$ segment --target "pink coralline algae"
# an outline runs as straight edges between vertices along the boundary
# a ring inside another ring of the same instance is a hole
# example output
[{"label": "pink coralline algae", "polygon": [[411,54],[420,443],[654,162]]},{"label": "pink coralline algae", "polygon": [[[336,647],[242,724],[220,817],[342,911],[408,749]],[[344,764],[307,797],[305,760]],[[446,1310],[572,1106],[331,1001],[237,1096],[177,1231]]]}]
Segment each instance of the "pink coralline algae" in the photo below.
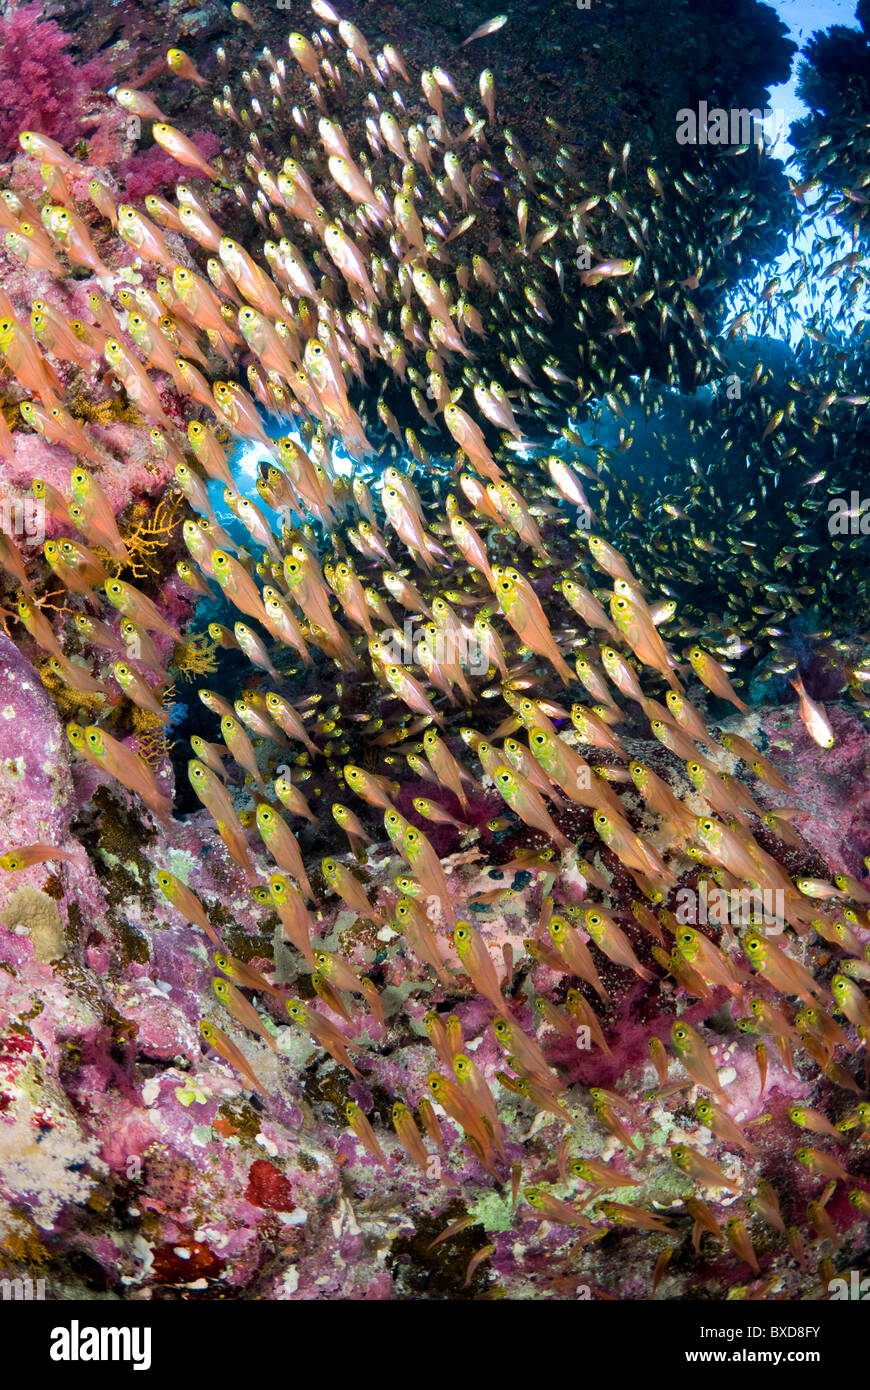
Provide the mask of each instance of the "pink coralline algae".
[{"label": "pink coralline algae", "polygon": [[71,39],[54,20],[44,19],[41,4],[33,3],[13,10],[0,21],[0,159],[6,159],[17,149],[19,132],[26,128],[53,137],[73,141],[80,128],[84,104],[91,92],[102,89],[109,79],[109,71],[104,61],[98,58],[82,65],[77,64],[67,52]]}]

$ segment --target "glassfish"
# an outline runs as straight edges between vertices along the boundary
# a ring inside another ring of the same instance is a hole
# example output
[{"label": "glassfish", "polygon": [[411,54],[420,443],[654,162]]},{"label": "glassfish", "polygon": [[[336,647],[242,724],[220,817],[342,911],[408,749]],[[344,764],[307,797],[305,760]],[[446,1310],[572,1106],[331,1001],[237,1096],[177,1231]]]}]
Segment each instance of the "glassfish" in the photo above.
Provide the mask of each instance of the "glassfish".
[{"label": "glassfish", "polygon": [[689,650],[688,659],[699,680],[715,695],[732,703],[743,713],[749,713],[749,708],[736,693],[723,667],[708,653],[696,645]]},{"label": "glassfish", "polygon": [[693,1027],[684,1020],[678,1020],[672,1025],[671,1040],[685,1068],[695,1083],[719,1096],[724,1095],[715,1061],[710,1051]]},{"label": "glassfish", "polygon": [[349,1071],[356,1081],[362,1081],[363,1077],[350,1059],[347,1041],[338,1028],[330,1022],[312,1006],[305,1004],[298,1000],[290,999],[286,1001],[287,1011],[293,1021],[308,1032],[317,1044],[329,1053],[332,1057]]},{"label": "glassfish", "polygon": [[819,747],[826,749],[832,748],[836,740],[829,718],[823,705],[811,699],[806,692],[801,678],[798,674],[795,679],[789,682],[798,695],[800,714],[810,736]]},{"label": "glassfish", "polygon": [[152,127],[152,134],[156,143],[181,164],[196,170],[216,183],[223,183],[220,173],[202,157],[194,143],[175,128],[161,121],[156,121]]},{"label": "glassfish", "polygon": [[0,855],[0,868],[7,872],[17,872],[41,863],[56,861],[65,861],[74,862],[76,857],[74,853],[40,842],[25,846],[18,846]]},{"label": "glassfish", "polygon": [[281,870],[288,872],[295,878],[308,898],[313,898],[313,891],[305,869],[297,840],[281,816],[267,804],[262,802],[257,806],[256,817],[257,827],[270,852]]},{"label": "glassfish", "polygon": [[222,1030],[208,1020],[202,1019],[200,1023],[200,1031],[206,1043],[216,1051],[242,1078],[250,1089],[256,1091],[265,1098],[268,1098],[268,1093],[257,1077],[244,1055],[240,1050]]},{"label": "glassfish", "polygon": [[311,937],[313,923],[304,901],[297,888],[283,875],[278,872],[270,875],[269,888],[270,895],[280,919],[287,940],[313,965],[314,955]]},{"label": "glassfish", "polygon": [[104,592],[110,604],[131,620],[148,631],[158,631],[172,638],[177,642],[181,640],[181,635],[160,613],[153,601],[132,585],[114,577],[104,584]]},{"label": "glassfish", "polygon": [[349,869],[333,858],[326,858],[321,863],[321,867],[328,884],[356,914],[380,925],[382,921],[381,913],[370,904],[362,886]]},{"label": "glassfish", "polygon": [[213,977],[212,986],[216,996],[238,1022],[261,1037],[273,1051],[277,1051],[277,1044],[274,1036],[270,1033],[254,1007],[236,987],[228,979]]},{"label": "glassfish", "polygon": [[583,925],[602,952],[615,963],[632,970],[644,980],[651,981],[655,978],[652,973],[640,964],[626,935],[606,912],[597,907],[584,910],[582,914]]},{"label": "glassfish", "polygon": [[231,856],[245,871],[250,882],[255,882],[255,871],[242,826],[229,795],[218,776],[197,759],[188,761],[188,776],[194,792],[213,817],[222,840]]},{"label": "glassfish", "polygon": [[542,607],[529,582],[516,570],[497,567],[493,571],[496,578],[495,594],[502,610],[523,643],[550,661],[565,685],[571,684],[571,671],[558,650]]},{"label": "glassfish", "polygon": [[715,1164],[698,1151],[685,1144],[670,1145],[670,1157],[678,1168],[704,1187],[711,1188],[724,1188],[739,1193],[741,1185],[738,1181],[731,1179]]},{"label": "glassfish", "polygon": [[130,791],[138,795],[147,807],[160,821],[168,822],[172,806],[171,800],[161,792],[152,771],[137,753],[96,726],[87,726],[84,731],[85,742],[90,751],[104,768]]}]

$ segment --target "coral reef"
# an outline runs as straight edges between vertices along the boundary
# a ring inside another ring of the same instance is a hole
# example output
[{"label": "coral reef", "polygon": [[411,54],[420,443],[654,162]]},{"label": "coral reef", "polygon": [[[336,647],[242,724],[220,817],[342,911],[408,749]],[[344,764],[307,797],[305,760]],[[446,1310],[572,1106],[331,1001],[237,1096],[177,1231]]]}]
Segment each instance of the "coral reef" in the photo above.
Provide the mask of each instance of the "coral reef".
[{"label": "coral reef", "polygon": [[13,8],[0,21],[0,159],[7,160],[17,147],[19,131],[28,129],[73,142],[80,131],[88,97],[95,91],[102,89],[110,78],[111,70],[105,60],[98,57],[85,64],[77,64],[67,51],[71,39],[53,19],[45,19],[39,2]]},{"label": "coral reef", "polygon": [[[823,1298],[836,1272],[865,1266],[870,1205],[870,967],[866,579],[826,517],[866,442],[866,353],[840,351],[867,298],[862,253],[825,240],[834,190],[786,215],[787,181],[756,136],[727,154],[674,145],[672,101],[761,104],[792,50],[772,12],[753,3],[703,29],[679,11],[668,56],[642,92],[624,74],[646,68],[650,19],[643,4],[593,6],[582,51],[555,20],[531,41],[513,24],[457,47],[487,17],[360,2],[351,18],[313,0],[313,25],[257,52],[223,5],[167,9],[181,53],[148,50],[154,8],[103,10],[89,42],[108,53],[117,88],[86,139],[34,117],[5,178],[0,477],[0,1271],[40,1273],[58,1297],[328,1299]],[[813,306],[803,357],[749,337],[795,317],[790,272],[749,290],[749,271],[807,235],[816,238],[815,290],[836,275],[844,300],[831,323]],[[80,104],[91,64],[67,73],[66,41],[53,26],[45,46]],[[736,457],[747,460],[746,492],[727,492]],[[36,25],[31,6],[6,24]]]}]

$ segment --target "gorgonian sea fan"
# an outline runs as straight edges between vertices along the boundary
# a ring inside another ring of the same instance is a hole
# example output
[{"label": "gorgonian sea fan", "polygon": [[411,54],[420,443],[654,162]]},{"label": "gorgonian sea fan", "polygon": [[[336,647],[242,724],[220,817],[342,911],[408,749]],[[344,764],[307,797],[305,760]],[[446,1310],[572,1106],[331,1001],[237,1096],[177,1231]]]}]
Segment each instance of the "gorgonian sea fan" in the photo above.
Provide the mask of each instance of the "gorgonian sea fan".
[{"label": "gorgonian sea fan", "polygon": [[83,102],[92,89],[104,87],[109,75],[106,63],[98,58],[78,66],[67,51],[71,38],[55,21],[44,18],[40,4],[30,4],[13,11],[0,21],[0,158],[6,159],[18,152],[18,134],[23,129],[31,129],[52,137],[62,136],[67,145],[79,134]]}]

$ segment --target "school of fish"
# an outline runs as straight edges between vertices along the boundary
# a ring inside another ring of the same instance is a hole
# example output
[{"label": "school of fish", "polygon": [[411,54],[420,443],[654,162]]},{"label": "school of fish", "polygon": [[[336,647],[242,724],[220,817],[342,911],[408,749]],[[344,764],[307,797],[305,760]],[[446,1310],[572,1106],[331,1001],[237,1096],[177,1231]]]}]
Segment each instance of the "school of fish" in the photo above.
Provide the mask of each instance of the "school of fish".
[{"label": "school of fish", "polygon": [[[698,420],[691,467],[646,480],[669,435],[648,427],[668,389],[694,389],[729,370],[691,297],[720,271],[685,245],[682,267],[656,259],[650,217],[625,201],[626,146],[599,192],[576,182],[569,134],[550,121],[553,162],[532,161],[499,121],[497,79],[485,68],[475,92],[460,92],[445,68],[415,74],[394,45],[377,50],[325,0],[311,0],[315,26],[245,74],[246,107],[225,87],[214,107],[249,140],[244,181],[234,187],[143,91],[117,87],[112,94],[189,173],[172,202],[152,194],[137,208],[47,136],[23,131],[19,141],[45,187],[38,205],[8,189],[0,193],[0,225],[8,253],[55,287],[89,274],[88,322],[35,299],[27,320],[0,289],[0,359],[17,386],[22,424],[73,455],[68,495],[37,479],[32,490],[63,533],[44,542],[44,567],[0,532],[7,623],[89,721],[66,724],[71,748],[131,792],[169,838],[174,810],[163,768],[130,745],[129,712],[171,726],[173,651],[186,637],[134,566],[135,544],[99,482],[106,459],[61,379],[96,373],[115,383],[185,502],[175,569],[190,603],[225,601],[207,637],[250,667],[238,691],[198,690],[213,739],[193,734],[184,773],[258,905],[277,914],[301,973],[291,990],[230,953],[198,896],[155,857],[154,888],[209,944],[216,971],[201,1039],[269,1109],[252,1039],[280,1055],[281,1026],[301,1030],[355,1082],[367,1077],[398,1018],[383,1009],[396,951],[438,992],[425,1024],[433,1055],[427,1094],[394,1096],[389,1130],[348,1097],[342,1121],[376,1165],[429,1167],[461,1142],[480,1176],[572,1233],[579,1251],[618,1229],[647,1233],[651,1293],[673,1257],[709,1238],[731,1251],[751,1297],[775,1296],[769,1253],[787,1247],[807,1283],[830,1276],[842,1232],[826,1209],[844,1200],[869,1219],[870,879],[783,868],[789,852],[815,863],[776,760],[745,736],[750,708],[735,663],[752,656],[798,696],[796,732],[823,762],[843,717],[806,691],[799,661],[812,644],[839,666],[860,714],[869,670],[859,654],[865,580],[848,641],[823,626],[826,603],[850,581],[847,557],[810,571],[827,492],[849,488],[835,476],[841,422],[867,402],[815,305],[806,333],[816,365],[780,406],[773,377],[759,364],[737,412],[725,409],[723,389]],[[783,1217],[774,1183],[745,1174],[763,1151],[766,1116],[737,1121],[722,1060],[749,1035],[760,1107],[776,1068],[817,1088],[817,1105],[791,1105],[793,1160],[819,1180],[814,1200]],[[610,1089],[580,1083],[575,1066],[619,1053],[618,1007],[631,991],[649,1048]],[[721,901],[747,891],[782,904],[777,932],[756,915],[732,935],[725,911],[693,926],[676,909],[685,886]],[[323,946],[321,906],[342,906],[390,942],[375,970]],[[506,1098],[556,1135],[547,1178],[529,1179],[522,1134],[505,1123]],[[491,937],[520,873],[535,907],[522,954]],[[455,1010],[477,995],[505,1065],[485,1075]],[[665,1163],[689,1180],[692,1192],[665,1209],[645,1199],[646,1174]],[[61,845],[10,845],[0,860],[6,873],[72,857]],[[761,452],[749,489],[723,493],[712,440],[724,460]],[[783,541],[761,548],[742,527],[782,494]],[[857,256],[797,268],[805,283],[834,275],[854,303]],[[679,214],[680,184],[649,168],[653,220]],[[599,339],[615,340],[636,391],[609,378],[595,352]],[[135,290],[112,271],[118,240],[137,253],[145,281]],[[259,232],[245,247],[215,220],[232,201]],[[243,451],[256,450],[258,502],[241,491],[233,468]],[[735,240],[746,214],[739,199],[722,214],[724,246]],[[692,1142],[653,1142],[663,1110]],[[175,76],[206,83],[180,48],[166,59]],[[570,369],[553,344],[570,327],[581,347]],[[597,1148],[576,1151],[578,1114],[595,1125]],[[762,317],[788,301],[780,284],[760,295]],[[14,432],[0,412],[0,464],[14,453]],[[266,126],[288,130],[285,157],[270,154]],[[830,477],[795,477],[827,449]],[[389,862],[393,881],[370,890],[371,872]],[[750,310],[732,320],[729,343],[745,333]],[[42,601],[59,586],[66,619]],[[237,525],[221,524],[214,484]],[[465,41],[499,33],[500,15]]]}]

